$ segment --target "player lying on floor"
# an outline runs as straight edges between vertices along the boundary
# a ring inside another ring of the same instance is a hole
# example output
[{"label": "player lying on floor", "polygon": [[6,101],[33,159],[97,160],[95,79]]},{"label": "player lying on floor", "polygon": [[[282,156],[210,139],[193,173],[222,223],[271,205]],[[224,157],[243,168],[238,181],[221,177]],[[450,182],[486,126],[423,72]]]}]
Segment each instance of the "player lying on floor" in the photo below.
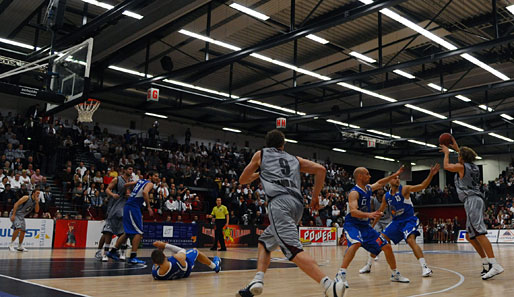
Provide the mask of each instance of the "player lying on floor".
[{"label": "player lying on floor", "polygon": [[[180,247],[160,241],[153,242],[153,244],[157,249],[152,252],[151,257],[153,262],[152,273],[153,278],[157,280],[173,280],[188,277],[194,267],[196,260],[201,263],[209,267],[217,273],[221,270],[221,265],[220,267],[221,259],[217,256],[213,257],[212,261],[203,253],[195,249],[186,250]],[[164,253],[164,249],[171,251],[172,256],[166,257]]]}]

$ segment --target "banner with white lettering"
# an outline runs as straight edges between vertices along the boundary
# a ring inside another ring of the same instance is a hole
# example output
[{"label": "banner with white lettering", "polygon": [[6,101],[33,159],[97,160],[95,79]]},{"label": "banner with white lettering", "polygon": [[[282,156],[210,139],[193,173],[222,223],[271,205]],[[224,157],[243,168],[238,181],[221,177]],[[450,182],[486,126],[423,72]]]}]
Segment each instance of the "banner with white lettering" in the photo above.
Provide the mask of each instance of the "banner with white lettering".
[{"label": "banner with white lettering", "polygon": [[499,231],[498,242],[499,243],[514,243],[514,230],[510,229],[505,229],[507,230],[496,230]]},{"label": "banner with white lettering", "polygon": [[[499,236],[505,232],[503,231],[510,231],[508,230],[503,230],[489,229],[491,230],[487,230],[487,237],[491,243],[495,243],[500,242],[499,240]],[[465,230],[460,230],[459,233],[457,241],[459,243],[467,243],[466,235],[467,231]],[[510,242],[514,242],[514,239],[513,241]]]},{"label": "banner with white lettering", "polygon": [[337,243],[337,228],[323,227],[299,227],[300,235],[300,240],[303,244],[307,245],[320,246],[335,246]]},{"label": "banner with white lettering", "polygon": [[[50,219],[26,219],[26,231],[23,245],[28,248],[51,248],[52,246],[54,225],[54,221]],[[11,241],[12,235],[14,230],[11,229],[12,223],[9,218],[0,218],[0,247],[7,247]]]}]

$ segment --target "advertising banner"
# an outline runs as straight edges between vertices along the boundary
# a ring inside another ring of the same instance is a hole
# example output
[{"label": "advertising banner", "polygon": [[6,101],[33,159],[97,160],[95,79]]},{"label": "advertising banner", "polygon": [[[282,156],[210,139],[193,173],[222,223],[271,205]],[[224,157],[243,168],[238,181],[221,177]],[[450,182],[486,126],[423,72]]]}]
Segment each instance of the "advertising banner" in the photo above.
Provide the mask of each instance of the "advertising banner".
[{"label": "advertising banner", "polygon": [[84,220],[56,220],[55,233],[54,248],[86,248],[87,235],[88,221]]},{"label": "advertising banner", "polygon": [[143,232],[144,232],[142,241],[143,247],[153,247],[153,241],[161,241],[185,248],[192,248],[197,246],[198,225],[189,223],[155,223],[145,222],[143,225]]},{"label": "advertising banner", "polygon": [[[99,241],[102,235],[101,231],[102,232],[105,221],[88,221],[87,229],[86,248],[93,248],[98,247]],[[114,246],[118,238],[115,234],[111,242],[111,246]]]},{"label": "advertising banner", "polygon": [[[500,242],[499,239],[499,234],[500,236],[505,232],[503,231],[507,231],[506,235],[508,238],[508,230],[493,230],[489,229],[491,230],[487,230],[487,237],[491,243],[495,243]],[[457,242],[460,243],[467,243],[466,237],[467,231],[465,230],[460,230],[459,233]],[[513,237],[514,237],[514,232],[511,232]],[[513,241],[510,242],[514,242],[514,239]],[[510,230],[510,231],[514,231],[512,230]],[[504,241],[507,242],[509,241]]]},{"label": "advertising banner", "polygon": [[[223,233],[226,247],[240,247],[257,246],[257,237],[255,234],[255,227],[253,226],[227,225],[223,231]],[[200,226],[199,235],[199,247],[209,247],[213,245],[215,234],[215,226],[210,224]],[[260,233],[261,235],[264,229],[261,229]]]},{"label": "advertising banner", "polygon": [[507,230],[496,230],[499,231],[498,242],[499,243],[514,243],[514,230],[510,229],[505,229]]},{"label": "advertising banner", "polygon": [[[51,248],[52,246],[54,223],[54,221],[50,219],[26,219],[26,231],[24,241],[23,243],[25,247],[30,248]],[[14,230],[11,229],[12,223],[9,218],[0,218],[0,247],[7,247],[11,241],[12,235]]]},{"label": "advertising banner", "polygon": [[337,228],[323,227],[300,227],[299,232],[300,230],[300,240],[303,244],[307,245],[320,246],[335,246],[337,243]]}]

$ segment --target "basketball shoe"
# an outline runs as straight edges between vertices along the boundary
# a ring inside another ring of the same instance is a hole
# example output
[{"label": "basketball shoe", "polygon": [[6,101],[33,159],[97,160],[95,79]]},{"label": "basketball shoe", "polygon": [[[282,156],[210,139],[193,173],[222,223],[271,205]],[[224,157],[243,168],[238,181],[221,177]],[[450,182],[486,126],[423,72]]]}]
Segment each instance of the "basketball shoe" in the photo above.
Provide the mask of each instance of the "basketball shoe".
[{"label": "basketball shoe", "polygon": [[493,264],[491,269],[484,275],[482,277],[483,280],[486,280],[491,278],[495,276],[504,272],[504,268],[501,265],[497,264]]},{"label": "basketball shoe", "polygon": [[433,273],[431,269],[426,266],[424,266],[422,270],[422,277],[430,277]]},{"label": "basketball shoe", "polygon": [[221,271],[221,265],[220,267],[221,261],[221,260],[218,256],[214,256],[216,257],[213,257],[213,263],[217,266],[214,269],[215,272],[218,273]]},{"label": "basketball shoe", "polygon": [[360,275],[361,274],[370,273],[371,271],[371,265],[369,264],[367,264],[359,270]]},{"label": "basketball shoe", "polygon": [[341,297],[343,296],[345,291],[345,287],[344,283],[340,282],[341,281],[334,280],[330,286],[325,290],[325,297]]},{"label": "basketball shoe", "polygon": [[411,281],[407,278],[402,276],[398,270],[397,272],[392,274],[390,279],[391,279],[392,282],[399,282],[404,283],[408,283]]},{"label": "basketball shoe", "polygon": [[340,271],[336,274],[335,278],[335,282],[342,282],[340,283],[344,284],[345,288],[349,288],[349,286],[348,282],[346,278],[347,276],[345,272]]},{"label": "basketball shoe", "polygon": [[249,283],[246,287],[242,289],[237,293],[236,292],[236,297],[253,297],[253,296],[262,294],[263,290],[263,282],[258,280],[253,280],[253,281]]}]

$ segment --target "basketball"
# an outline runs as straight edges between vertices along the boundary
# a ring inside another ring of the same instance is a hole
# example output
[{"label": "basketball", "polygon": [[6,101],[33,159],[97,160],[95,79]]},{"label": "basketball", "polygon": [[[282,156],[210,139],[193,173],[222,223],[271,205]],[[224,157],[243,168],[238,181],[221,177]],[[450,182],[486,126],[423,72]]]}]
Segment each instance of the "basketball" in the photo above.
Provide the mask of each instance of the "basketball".
[{"label": "basketball", "polygon": [[439,143],[443,145],[448,146],[452,143],[452,135],[449,133],[444,133],[440,135],[439,139]]}]

